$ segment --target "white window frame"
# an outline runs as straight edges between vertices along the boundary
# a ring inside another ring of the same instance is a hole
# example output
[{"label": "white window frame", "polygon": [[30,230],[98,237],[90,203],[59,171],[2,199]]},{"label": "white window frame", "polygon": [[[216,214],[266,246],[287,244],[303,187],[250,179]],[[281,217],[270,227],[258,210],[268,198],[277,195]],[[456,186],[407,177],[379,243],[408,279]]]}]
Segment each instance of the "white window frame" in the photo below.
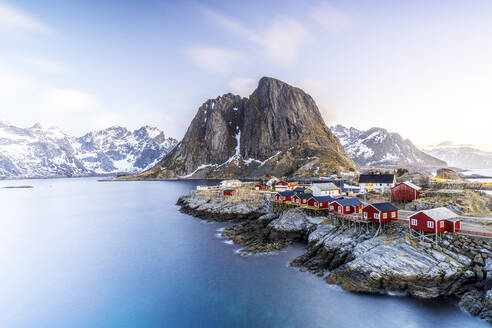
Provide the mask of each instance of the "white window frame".
[{"label": "white window frame", "polygon": [[342,208],[340,205],[338,208],[338,213],[342,213]]},{"label": "white window frame", "polygon": [[383,218],[386,219],[387,217],[387,213],[383,213]]},{"label": "white window frame", "polygon": [[318,204],[315,200],[314,205],[314,206],[318,206]]},{"label": "white window frame", "polygon": [[350,211],[350,206],[346,206],[345,209],[346,211]]},{"label": "white window frame", "polygon": [[375,213],[374,216],[375,219],[379,219],[380,218],[380,214],[379,213]]},{"label": "white window frame", "polygon": [[427,228],[434,229],[434,221],[427,221]]},{"label": "white window frame", "polygon": [[395,218],[396,216],[396,212],[392,212],[391,214],[391,218]]},{"label": "white window frame", "polygon": [[411,225],[413,226],[417,226],[418,224],[417,219],[411,219]]},{"label": "white window frame", "polygon": [[367,219],[368,217],[368,213],[366,212],[364,212],[364,218]]},{"label": "white window frame", "polygon": [[334,206],[332,205],[330,205],[330,210],[333,210],[334,208]]},{"label": "white window frame", "polygon": [[439,223],[440,227],[440,228],[444,228],[445,222],[442,220],[438,222],[441,222]]}]

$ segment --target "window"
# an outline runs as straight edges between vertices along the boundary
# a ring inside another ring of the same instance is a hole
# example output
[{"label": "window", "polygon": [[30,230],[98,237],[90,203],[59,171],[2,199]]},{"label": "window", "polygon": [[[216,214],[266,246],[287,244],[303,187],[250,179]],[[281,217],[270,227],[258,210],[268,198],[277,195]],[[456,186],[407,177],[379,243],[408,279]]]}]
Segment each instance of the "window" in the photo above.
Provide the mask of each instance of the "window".
[{"label": "window", "polygon": [[351,209],[349,208],[351,207],[347,206],[345,207],[346,211],[349,211]]},{"label": "window", "polygon": [[316,202],[314,202],[314,206],[318,206],[318,203]]},{"label": "window", "polygon": [[374,216],[375,219],[379,219],[379,213],[375,213]]},{"label": "window", "polygon": [[392,212],[391,215],[392,218],[395,218],[396,216],[396,212]]},{"label": "window", "polygon": [[384,213],[383,215],[383,219],[384,217],[386,220],[387,216],[387,213]]},{"label": "window", "polygon": [[338,212],[341,213],[342,211],[342,207],[338,207]]},{"label": "window", "polygon": [[367,212],[366,212],[364,212],[364,218],[366,218],[367,220],[368,214]]},{"label": "window", "polygon": [[430,228],[434,228],[434,222],[432,221],[427,221],[427,227]]},{"label": "window", "polygon": [[333,210],[335,208],[332,206],[330,206],[330,210]]},{"label": "window", "polygon": [[411,225],[413,226],[417,226],[417,219],[411,219]]},{"label": "window", "polygon": [[444,221],[440,221],[440,227],[443,228],[445,223]]}]

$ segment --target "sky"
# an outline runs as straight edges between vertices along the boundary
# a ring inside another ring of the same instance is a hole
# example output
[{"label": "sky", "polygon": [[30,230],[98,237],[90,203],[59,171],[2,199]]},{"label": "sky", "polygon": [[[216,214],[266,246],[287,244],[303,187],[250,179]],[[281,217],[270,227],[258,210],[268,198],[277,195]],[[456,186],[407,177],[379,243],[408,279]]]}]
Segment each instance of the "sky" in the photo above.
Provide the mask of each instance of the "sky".
[{"label": "sky", "polygon": [[361,129],[380,127],[399,133],[421,147],[448,141],[455,144],[470,144],[492,151],[492,26],[490,1],[232,1],[61,1],[0,1],[0,118],[20,127],[28,127],[38,122],[46,126],[58,126],[67,133],[78,136],[91,130],[119,125],[134,129],[144,125],[156,126],[170,136],[181,139],[201,103],[228,92],[249,96],[262,76],[272,76],[302,89],[313,96],[328,126],[341,124]]}]

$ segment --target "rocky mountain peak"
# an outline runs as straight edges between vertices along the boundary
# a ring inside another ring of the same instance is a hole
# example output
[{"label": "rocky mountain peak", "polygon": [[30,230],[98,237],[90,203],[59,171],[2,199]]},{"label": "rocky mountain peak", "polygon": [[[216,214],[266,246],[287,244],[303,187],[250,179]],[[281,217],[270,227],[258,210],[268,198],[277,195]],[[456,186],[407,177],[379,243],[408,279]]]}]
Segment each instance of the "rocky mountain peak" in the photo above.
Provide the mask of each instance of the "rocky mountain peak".
[{"label": "rocky mountain peak", "polygon": [[375,166],[391,166],[414,167],[439,167],[446,166],[445,162],[429,155],[418,149],[410,140],[402,138],[398,133],[389,132],[383,128],[374,127],[365,131],[356,129],[352,127],[348,128],[341,125],[337,125],[332,128],[333,133],[339,138],[341,143],[351,158],[360,166],[368,167]]},{"label": "rocky mountain peak", "polygon": [[342,169],[355,168],[355,165],[347,155],[337,139],[327,127],[312,97],[300,89],[274,78],[262,77],[257,88],[248,99],[229,93],[206,101],[200,106],[183,139],[173,151],[160,163],[154,168],[144,173],[142,177],[160,177],[165,178],[188,177],[252,177],[266,174],[287,175],[307,175],[329,173]]}]

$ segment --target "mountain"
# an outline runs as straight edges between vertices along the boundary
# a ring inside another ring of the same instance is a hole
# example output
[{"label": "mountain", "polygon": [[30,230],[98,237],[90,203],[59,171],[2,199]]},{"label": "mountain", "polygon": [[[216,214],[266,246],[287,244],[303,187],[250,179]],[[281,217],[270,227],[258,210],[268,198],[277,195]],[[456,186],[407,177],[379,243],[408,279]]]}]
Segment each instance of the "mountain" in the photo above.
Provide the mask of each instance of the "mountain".
[{"label": "mountain", "polygon": [[451,166],[466,169],[492,169],[492,152],[488,152],[466,146],[450,146],[443,146],[429,149],[424,151],[431,155],[447,162]]},{"label": "mountain", "polygon": [[141,174],[138,178],[204,178],[257,177],[269,174],[280,176],[315,176],[348,169],[355,169],[356,165],[347,155],[337,138],[326,125],[312,97],[301,90],[276,79],[265,77],[259,81],[259,85],[249,98],[243,98],[237,95],[227,94],[207,101],[199,108],[182,141],[155,167]]},{"label": "mountain", "polygon": [[362,131],[351,127],[348,128],[341,125],[337,125],[331,128],[332,132],[338,137],[341,143],[351,158],[360,166],[366,167],[385,166],[420,167],[439,167],[448,166],[445,162],[421,151],[408,139],[404,139],[397,133],[393,133],[381,128],[372,128],[366,131]]},{"label": "mountain", "polygon": [[177,141],[172,138],[166,138],[163,132],[155,128],[146,126],[134,131],[130,131],[121,127],[114,127],[90,133],[78,138],[66,134],[56,127],[45,128],[39,124],[26,128],[16,127],[6,122],[0,122],[0,177],[42,177],[65,176],[83,176],[118,173],[135,173],[153,166],[176,145]]}]

